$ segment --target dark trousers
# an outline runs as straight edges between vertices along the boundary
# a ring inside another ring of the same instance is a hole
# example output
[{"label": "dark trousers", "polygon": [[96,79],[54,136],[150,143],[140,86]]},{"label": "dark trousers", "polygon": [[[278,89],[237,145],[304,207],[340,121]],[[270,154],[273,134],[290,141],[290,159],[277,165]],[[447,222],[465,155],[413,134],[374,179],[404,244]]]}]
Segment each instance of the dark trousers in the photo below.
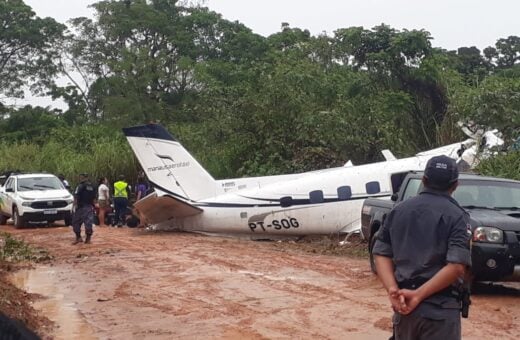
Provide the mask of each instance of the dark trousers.
[{"label": "dark trousers", "polygon": [[93,226],[94,211],[93,207],[89,205],[77,208],[73,216],[72,222],[73,230],[77,237],[80,237],[81,233],[81,225],[84,224],[85,226],[85,231],[86,235],[92,235],[93,231],[92,224]]},{"label": "dark trousers", "polygon": [[461,321],[460,314],[456,317],[451,317],[441,320],[437,320],[424,317],[417,313],[412,313],[408,315],[394,314],[393,321],[395,337],[395,340],[435,340],[439,339],[444,340],[461,340]]},{"label": "dark trousers", "polygon": [[128,204],[128,199],[123,197],[115,197],[114,200],[115,216],[114,220],[114,224],[117,225],[124,224],[124,216],[126,212]]}]

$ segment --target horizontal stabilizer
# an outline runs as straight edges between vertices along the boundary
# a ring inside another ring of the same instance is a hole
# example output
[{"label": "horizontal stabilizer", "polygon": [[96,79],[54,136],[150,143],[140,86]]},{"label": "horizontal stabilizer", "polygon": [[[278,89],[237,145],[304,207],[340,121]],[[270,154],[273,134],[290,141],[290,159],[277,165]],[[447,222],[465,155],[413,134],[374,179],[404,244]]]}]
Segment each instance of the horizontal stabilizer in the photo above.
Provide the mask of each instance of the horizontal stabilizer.
[{"label": "horizontal stabilizer", "polygon": [[383,155],[387,162],[388,161],[393,161],[397,159],[390,150],[386,149],[385,149],[381,151]]},{"label": "horizontal stabilizer", "polygon": [[166,195],[158,197],[156,193],[152,193],[135,203],[134,206],[138,211],[142,220],[143,220],[148,224],[154,224],[175,218],[183,218],[201,213],[203,210],[170,195]]}]

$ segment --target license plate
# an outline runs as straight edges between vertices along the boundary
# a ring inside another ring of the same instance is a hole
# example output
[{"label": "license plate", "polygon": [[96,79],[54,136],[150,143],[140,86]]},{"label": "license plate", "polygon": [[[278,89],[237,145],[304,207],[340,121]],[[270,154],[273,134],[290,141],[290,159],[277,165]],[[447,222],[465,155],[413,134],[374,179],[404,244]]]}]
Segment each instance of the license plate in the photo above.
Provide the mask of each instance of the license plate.
[{"label": "license plate", "polygon": [[44,215],[53,215],[57,214],[57,210],[44,210]]}]

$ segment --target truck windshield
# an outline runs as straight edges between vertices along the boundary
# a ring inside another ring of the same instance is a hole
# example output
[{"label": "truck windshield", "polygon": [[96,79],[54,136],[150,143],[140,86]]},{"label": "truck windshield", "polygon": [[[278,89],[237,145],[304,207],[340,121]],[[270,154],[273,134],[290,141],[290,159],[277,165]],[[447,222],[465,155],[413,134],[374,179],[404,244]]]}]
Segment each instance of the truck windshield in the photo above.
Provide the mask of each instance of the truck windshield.
[{"label": "truck windshield", "polygon": [[479,207],[503,209],[511,209],[513,210],[520,209],[520,183],[476,180],[459,180],[459,185],[453,194],[453,196],[461,206],[472,207]]},{"label": "truck windshield", "polygon": [[18,191],[46,190],[53,189],[64,189],[63,185],[59,179],[55,177],[32,177],[30,178],[19,178],[18,180],[17,187]]}]

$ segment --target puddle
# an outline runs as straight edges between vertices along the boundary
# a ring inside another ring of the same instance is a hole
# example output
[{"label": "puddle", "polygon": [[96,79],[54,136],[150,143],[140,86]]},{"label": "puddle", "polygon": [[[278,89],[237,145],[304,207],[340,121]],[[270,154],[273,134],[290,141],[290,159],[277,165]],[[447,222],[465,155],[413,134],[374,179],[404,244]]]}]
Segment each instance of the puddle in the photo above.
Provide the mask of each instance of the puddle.
[{"label": "puddle", "polygon": [[90,325],[84,319],[80,312],[75,308],[74,304],[66,301],[62,292],[60,292],[60,288],[56,281],[55,271],[50,268],[39,268],[31,270],[21,270],[11,274],[10,281],[17,287],[29,293],[38,294],[44,298],[36,300],[33,304],[33,307],[55,323],[56,327],[53,333],[53,339],[59,340],[72,339],[93,340],[98,338],[93,335],[94,333]]}]

